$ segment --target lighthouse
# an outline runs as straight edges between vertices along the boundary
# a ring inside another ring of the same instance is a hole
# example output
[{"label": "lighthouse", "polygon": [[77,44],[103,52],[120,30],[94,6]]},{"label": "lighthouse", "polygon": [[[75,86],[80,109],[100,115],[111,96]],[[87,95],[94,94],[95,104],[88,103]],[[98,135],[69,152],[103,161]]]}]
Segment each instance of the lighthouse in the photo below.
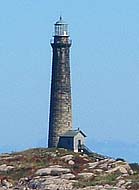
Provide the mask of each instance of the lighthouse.
[{"label": "lighthouse", "polygon": [[49,124],[48,148],[57,147],[58,145],[60,136],[66,133],[67,132],[72,130],[72,108],[71,89],[70,68],[70,53],[71,41],[69,36],[68,25],[67,23],[63,21],[62,17],[60,17],[60,19],[55,23],[54,28],[54,35],[53,40],[51,43],[52,48],[53,52],[52,59],[52,67],[51,86],[50,105]]}]

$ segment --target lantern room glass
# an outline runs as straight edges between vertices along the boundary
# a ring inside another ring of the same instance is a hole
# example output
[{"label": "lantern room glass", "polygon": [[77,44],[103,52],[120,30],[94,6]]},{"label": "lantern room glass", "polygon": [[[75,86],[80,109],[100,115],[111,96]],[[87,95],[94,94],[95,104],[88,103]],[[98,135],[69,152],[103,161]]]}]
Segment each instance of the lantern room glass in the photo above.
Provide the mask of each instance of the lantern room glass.
[{"label": "lantern room glass", "polygon": [[62,19],[60,17],[60,19],[57,23],[56,21],[55,28],[55,36],[68,36],[68,24],[64,23]]}]

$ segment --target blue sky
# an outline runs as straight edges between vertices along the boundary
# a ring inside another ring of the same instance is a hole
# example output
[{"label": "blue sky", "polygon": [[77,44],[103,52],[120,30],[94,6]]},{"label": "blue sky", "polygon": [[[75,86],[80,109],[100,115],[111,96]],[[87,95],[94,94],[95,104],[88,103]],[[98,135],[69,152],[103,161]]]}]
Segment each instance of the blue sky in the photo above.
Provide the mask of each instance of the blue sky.
[{"label": "blue sky", "polygon": [[66,1],[62,0],[57,1],[39,0],[1,0],[0,3],[0,130],[0,152],[12,151],[16,151],[34,147],[47,146],[48,119],[49,113],[50,80],[51,74],[51,62],[52,50],[50,44],[50,40],[53,34],[53,25],[58,19],[60,14],[70,26],[70,35],[73,42],[71,50],[72,90],[74,128],[80,127],[87,135],[86,143],[89,148],[99,153],[114,157],[122,157],[129,161],[135,162],[139,162],[139,77],[139,26],[138,22],[139,18],[139,0],[118,0],[114,1],[108,0],[87,0],[83,1],[75,0]]}]

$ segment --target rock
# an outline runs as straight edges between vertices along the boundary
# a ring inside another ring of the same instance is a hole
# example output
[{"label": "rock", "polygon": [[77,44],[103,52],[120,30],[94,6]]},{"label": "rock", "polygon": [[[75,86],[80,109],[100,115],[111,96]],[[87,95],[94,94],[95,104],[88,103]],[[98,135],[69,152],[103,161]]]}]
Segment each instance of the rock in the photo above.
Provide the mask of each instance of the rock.
[{"label": "rock", "polygon": [[53,168],[51,171],[51,175],[54,176],[60,176],[62,174],[70,173],[71,172],[70,169],[66,168]]},{"label": "rock", "polygon": [[62,179],[61,177],[55,176],[45,176],[47,177],[43,177],[36,179],[32,179],[29,184],[28,187],[31,189],[46,190],[71,190],[73,189],[72,186],[73,188],[72,184],[72,180]]},{"label": "rock", "polygon": [[[46,151],[39,151],[29,154],[25,152],[19,154],[21,155],[15,154],[5,155],[0,157],[0,163],[1,161],[0,170],[1,174],[0,179],[0,190],[35,190],[80,190],[121,190],[134,189],[135,185],[134,179],[137,180],[138,175],[132,177],[133,171],[128,163],[121,160],[115,161],[116,160],[106,158],[102,160],[91,157],[84,155],[77,154],[76,157],[70,151],[68,155],[62,156],[63,152],[57,151],[57,150],[52,152]],[[27,173],[29,176],[25,172],[23,176],[27,176],[18,180],[14,180],[15,172],[16,170],[21,169],[27,164],[23,165],[26,161],[29,166],[29,170]],[[42,160],[47,163],[51,166],[43,168],[37,170],[43,163],[37,164]],[[30,161],[32,157],[33,164],[30,165],[28,159],[28,155]],[[51,165],[54,163],[63,163],[63,165]],[[11,172],[5,174],[8,178],[2,175],[7,171]],[[116,185],[112,185],[111,181],[117,184]],[[67,164],[67,169],[63,166]],[[87,186],[91,184],[95,186]],[[11,181],[14,185],[15,184],[13,188]],[[2,164],[3,163],[9,163],[7,164]],[[108,183],[110,179],[110,184]],[[107,174],[109,178],[107,178]]]},{"label": "rock", "polygon": [[107,163],[108,161],[108,164],[115,162],[115,160],[111,158],[112,159],[108,159]]},{"label": "rock", "polygon": [[53,165],[49,166],[49,168],[62,168],[62,166],[60,165]]},{"label": "rock", "polygon": [[101,169],[94,169],[93,172],[98,175],[103,173],[105,172]]},{"label": "rock", "polygon": [[100,165],[99,164],[99,168],[106,171],[107,169],[108,171],[109,166],[108,168],[108,163],[104,163]]},{"label": "rock", "polygon": [[105,159],[100,161],[99,162],[98,168],[104,170],[105,171],[110,170],[110,169],[115,167],[114,161],[115,162],[113,159]]},{"label": "rock", "polygon": [[123,166],[118,166],[116,167],[111,169],[107,171],[106,172],[110,174],[113,173],[120,173],[127,176],[131,173]]},{"label": "rock", "polygon": [[62,157],[61,156],[61,160],[64,160],[65,162],[69,162],[67,161],[72,160],[73,156],[74,155],[66,155]]},{"label": "rock", "polygon": [[96,185],[94,190],[105,190],[103,186],[104,185]]},{"label": "rock", "polygon": [[0,171],[2,172],[6,172],[14,169],[14,167],[12,166],[8,166],[5,164],[1,165],[0,166]]},{"label": "rock", "polygon": [[52,166],[53,167],[44,168],[37,170],[38,171],[34,174],[41,176],[50,175],[54,176],[58,176],[62,174],[70,173],[70,169],[66,168],[64,168]]},{"label": "rock", "polygon": [[128,172],[128,174],[133,175],[134,173],[129,164],[127,163],[126,162],[123,166],[125,167],[123,168],[126,168]]},{"label": "rock", "polygon": [[128,172],[127,174],[122,174],[123,177],[128,177],[129,176]]},{"label": "rock", "polygon": [[102,159],[104,160],[100,160],[99,163],[99,164],[103,164],[108,162],[110,160],[108,159]]},{"label": "rock", "polygon": [[123,176],[125,175],[121,175],[117,177],[116,180],[123,180],[124,179]]},{"label": "rock", "polygon": [[118,173],[119,171],[119,166],[116,167],[111,169],[105,172],[110,174],[114,173]]},{"label": "rock", "polygon": [[91,161],[89,164],[88,162],[88,166],[91,170],[92,169],[96,168],[99,164],[99,162],[94,162],[92,163]]},{"label": "rock", "polygon": [[123,174],[128,174],[128,172],[126,168],[122,166],[120,168],[119,166],[119,171]]},{"label": "rock", "polygon": [[88,178],[94,177],[94,174],[90,172],[85,172],[83,173],[78,173],[78,177],[89,179]]},{"label": "rock", "polygon": [[80,154],[79,157],[82,158],[88,158],[88,155],[86,154]]},{"label": "rock", "polygon": [[121,187],[122,185],[126,183],[126,181],[125,180],[121,180],[117,182],[119,183],[116,184],[117,187]]},{"label": "rock", "polygon": [[89,161],[88,158],[83,158],[84,161],[88,162]]},{"label": "rock", "polygon": [[24,177],[26,178],[20,178],[19,182],[17,182],[21,185],[23,185],[27,183],[32,179],[28,177]]},{"label": "rock", "polygon": [[12,183],[10,183],[6,178],[1,181],[1,186],[2,184],[3,188],[5,187],[7,189],[11,188],[12,187],[13,187]]},{"label": "rock", "polygon": [[[130,166],[127,162],[122,162],[122,161],[116,161],[116,166],[119,166],[121,169],[120,169],[121,173],[123,173],[123,174],[129,174],[129,175],[133,175],[134,173]],[[124,172],[124,169],[127,171],[127,173],[126,172]],[[123,169],[123,168],[125,168]]]},{"label": "rock", "polygon": [[50,152],[52,153],[50,153],[51,157],[55,158],[56,156],[57,158],[57,153]]},{"label": "rock", "polygon": [[15,160],[16,161],[22,158],[23,156],[22,155],[18,155],[12,156],[6,154],[0,157],[0,161],[5,160],[12,161],[10,160]]},{"label": "rock", "polygon": [[104,187],[104,189],[111,189],[111,186],[109,184],[105,184]]},{"label": "rock", "polygon": [[67,180],[75,179],[75,175],[70,173],[66,174],[61,175],[61,178],[64,179],[69,179]]},{"label": "rock", "polygon": [[133,175],[134,173],[130,166],[127,162],[117,161],[116,162],[116,166],[121,166],[125,168],[128,172],[128,174]]},{"label": "rock", "polygon": [[70,165],[74,165],[76,163],[72,160],[69,160],[68,163]]},{"label": "rock", "polygon": [[131,181],[127,181],[124,185],[126,186],[124,187],[131,187],[129,186],[133,183]]},{"label": "rock", "polygon": [[44,168],[37,170],[38,171],[34,174],[41,176],[50,175],[51,174],[51,170],[53,169],[50,168]]},{"label": "rock", "polygon": [[125,164],[127,163],[120,160],[116,161],[115,160],[115,164],[116,164],[118,165],[116,166]]}]

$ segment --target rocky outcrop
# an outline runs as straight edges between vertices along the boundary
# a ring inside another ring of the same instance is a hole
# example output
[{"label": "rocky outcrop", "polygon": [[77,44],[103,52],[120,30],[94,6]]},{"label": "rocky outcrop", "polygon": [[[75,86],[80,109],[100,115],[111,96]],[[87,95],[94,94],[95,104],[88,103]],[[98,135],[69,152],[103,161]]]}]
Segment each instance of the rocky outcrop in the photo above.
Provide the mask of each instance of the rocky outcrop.
[{"label": "rocky outcrop", "polygon": [[85,172],[83,173],[78,173],[78,177],[81,178],[88,179],[93,177],[96,176],[94,173],[89,172]]},{"label": "rocky outcrop", "polygon": [[66,162],[70,161],[71,159],[72,161],[73,155],[69,154],[71,155],[66,155],[61,157],[61,161],[62,160]]},{"label": "rocky outcrop", "polygon": [[6,164],[2,164],[1,166],[0,164],[0,172],[7,172],[14,169],[14,167],[12,166],[7,166]]},{"label": "rocky outcrop", "polygon": [[127,162],[117,161],[116,161],[112,159],[105,159],[100,161],[88,163],[88,168],[89,170],[94,172],[95,173],[103,173],[101,174],[106,173],[110,174],[114,173],[118,173],[118,172],[122,174],[126,174],[129,175],[133,174],[133,171]]},{"label": "rocky outcrop", "polygon": [[52,176],[61,176],[62,174],[66,174],[71,172],[70,169],[66,168],[61,168],[63,167],[58,165],[55,165],[51,166],[47,168],[43,168],[38,170],[35,174],[41,176],[51,175]]},{"label": "rocky outcrop", "polygon": [[45,149],[30,150],[19,154],[21,156],[15,155],[9,155],[9,160],[7,154],[4,161],[4,157],[0,158],[0,190],[8,189],[15,190],[34,190],[32,189],[41,190],[103,190],[114,189],[121,190],[137,190],[139,186],[136,180],[132,180],[134,176],[134,172],[133,171],[127,162],[121,161],[117,161],[113,159],[106,159],[98,160],[93,158],[86,155],[75,154],[75,153],[72,154],[62,150],[53,151]]}]

